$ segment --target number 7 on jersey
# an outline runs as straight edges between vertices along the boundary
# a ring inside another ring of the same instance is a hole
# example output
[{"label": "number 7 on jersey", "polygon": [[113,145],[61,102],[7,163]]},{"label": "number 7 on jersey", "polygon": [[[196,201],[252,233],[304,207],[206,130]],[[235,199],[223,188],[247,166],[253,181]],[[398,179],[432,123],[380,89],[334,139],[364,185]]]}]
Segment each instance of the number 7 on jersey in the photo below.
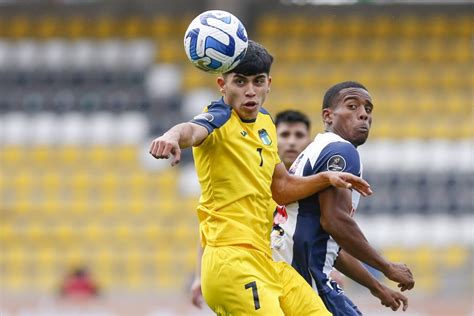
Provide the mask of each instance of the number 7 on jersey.
[{"label": "number 7 on jersey", "polygon": [[259,166],[262,167],[263,165],[263,158],[262,154],[263,148],[259,147],[258,149],[257,147],[257,151],[259,154],[260,158],[260,162]]},{"label": "number 7 on jersey", "polygon": [[252,282],[245,284],[245,289],[253,288],[252,289],[253,296],[254,302],[255,311],[256,309],[257,311],[260,307],[259,297],[258,294],[256,281],[252,281]]}]

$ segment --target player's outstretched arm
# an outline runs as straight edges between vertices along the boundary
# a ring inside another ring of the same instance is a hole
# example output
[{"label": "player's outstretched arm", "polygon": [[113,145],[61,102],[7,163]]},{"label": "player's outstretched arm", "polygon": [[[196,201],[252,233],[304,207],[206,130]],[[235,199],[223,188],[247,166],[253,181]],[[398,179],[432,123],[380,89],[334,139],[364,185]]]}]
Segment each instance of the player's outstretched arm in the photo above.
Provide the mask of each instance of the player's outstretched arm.
[{"label": "player's outstretched arm", "polygon": [[152,141],[149,152],[154,157],[158,159],[168,159],[172,154],[173,158],[171,165],[174,166],[180,162],[181,154],[181,149],[187,148],[193,146],[199,145],[208,136],[208,132],[206,128],[197,124],[187,122],[176,125],[161,136]]},{"label": "player's outstretched arm", "polygon": [[328,171],[319,173],[315,175],[303,177],[295,176],[288,173],[283,163],[279,163],[275,168],[271,186],[273,198],[278,204],[283,205],[305,198],[313,194],[321,191],[331,186],[348,189],[353,188],[365,196],[372,194],[369,184],[361,178],[349,173]]},{"label": "player's outstretched arm", "polygon": [[408,300],[404,295],[385,286],[375,279],[366,268],[362,265],[360,261],[353,257],[345,251],[341,249],[334,266],[341,272],[356,282],[369,289],[374,296],[380,299],[382,305],[390,308],[394,311],[398,310],[400,306],[403,306],[401,310],[406,311],[408,307]]},{"label": "player's outstretched arm", "polygon": [[386,277],[395,282],[397,282],[402,291],[412,289],[414,285],[413,275],[406,265],[389,262],[382,257],[368,242],[364,235],[357,224],[350,215],[352,208],[350,191],[331,187],[319,193],[319,200],[321,207],[321,224],[325,231],[329,233],[340,246],[352,256],[382,272]]}]

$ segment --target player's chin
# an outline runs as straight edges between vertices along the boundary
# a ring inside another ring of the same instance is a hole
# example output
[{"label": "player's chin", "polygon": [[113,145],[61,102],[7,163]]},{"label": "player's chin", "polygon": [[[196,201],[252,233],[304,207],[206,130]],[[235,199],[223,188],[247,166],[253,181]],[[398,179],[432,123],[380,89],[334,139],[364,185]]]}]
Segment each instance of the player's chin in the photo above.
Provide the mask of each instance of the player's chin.
[{"label": "player's chin", "polygon": [[367,141],[369,133],[368,134],[368,130],[367,132],[359,133],[354,137],[352,142],[355,146],[359,146],[364,144]]},{"label": "player's chin", "polygon": [[240,117],[245,120],[252,120],[256,118],[258,114],[259,108],[256,106],[252,106],[254,107],[242,107]]}]

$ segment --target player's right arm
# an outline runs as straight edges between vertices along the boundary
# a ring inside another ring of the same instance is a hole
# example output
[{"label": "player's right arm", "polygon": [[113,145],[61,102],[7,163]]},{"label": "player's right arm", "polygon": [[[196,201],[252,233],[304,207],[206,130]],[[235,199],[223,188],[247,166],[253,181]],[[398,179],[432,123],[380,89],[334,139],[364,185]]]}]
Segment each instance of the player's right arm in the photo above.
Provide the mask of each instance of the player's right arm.
[{"label": "player's right arm", "polygon": [[369,184],[363,179],[350,173],[329,171],[319,173],[314,175],[302,177],[289,174],[282,162],[276,165],[273,176],[271,187],[273,199],[280,205],[285,205],[304,198],[321,191],[331,186],[347,189],[354,189],[361,193],[362,195],[367,196],[372,194]]},{"label": "player's right arm", "polygon": [[180,162],[181,154],[181,149],[182,149],[198,145],[204,141],[209,134],[208,130],[203,126],[191,122],[187,122],[176,125],[161,136],[152,141],[149,152],[154,157],[158,159],[168,159],[171,155],[173,156],[172,167]]},{"label": "player's right arm", "polygon": [[341,272],[351,279],[369,289],[374,296],[380,299],[382,305],[389,307],[395,312],[402,304],[403,306],[402,310],[405,311],[408,307],[408,300],[404,295],[385,286],[372,276],[372,274],[362,265],[360,261],[353,257],[345,251],[341,249],[334,266]]},{"label": "player's right arm", "polygon": [[352,209],[351,196],[352,191],[331,187],[319,193],[319,200],[321,208],[321,216],[320,223],[324,230],[333,237],[336,242],[346,251],[354,257],[380,271],[389,279],[400,284],[398,285],[402,291],[412,289],[414,285],[414,280],[411,272],[405,264],[388,262],[371,246],[357,224],[350,215]]}]

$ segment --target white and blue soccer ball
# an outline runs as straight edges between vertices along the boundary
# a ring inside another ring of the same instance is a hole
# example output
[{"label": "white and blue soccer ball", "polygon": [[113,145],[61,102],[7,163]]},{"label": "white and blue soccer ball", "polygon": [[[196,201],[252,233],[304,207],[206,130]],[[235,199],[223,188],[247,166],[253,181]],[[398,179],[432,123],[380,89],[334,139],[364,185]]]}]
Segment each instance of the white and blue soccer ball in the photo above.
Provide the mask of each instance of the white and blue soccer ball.
[{"label": "white and blue soccer ball", "polygon": [[238,65],[240,61],[245,55],[248,44],[248,39],[246,30],[244,26],[237,17],[228,12],[219,10],[210,10],[202,13],[191,22],[185,33],[184,40],[185,51],[190,61],[198,68],[204,71],[212,73],[224,73],[229,71]]}]

